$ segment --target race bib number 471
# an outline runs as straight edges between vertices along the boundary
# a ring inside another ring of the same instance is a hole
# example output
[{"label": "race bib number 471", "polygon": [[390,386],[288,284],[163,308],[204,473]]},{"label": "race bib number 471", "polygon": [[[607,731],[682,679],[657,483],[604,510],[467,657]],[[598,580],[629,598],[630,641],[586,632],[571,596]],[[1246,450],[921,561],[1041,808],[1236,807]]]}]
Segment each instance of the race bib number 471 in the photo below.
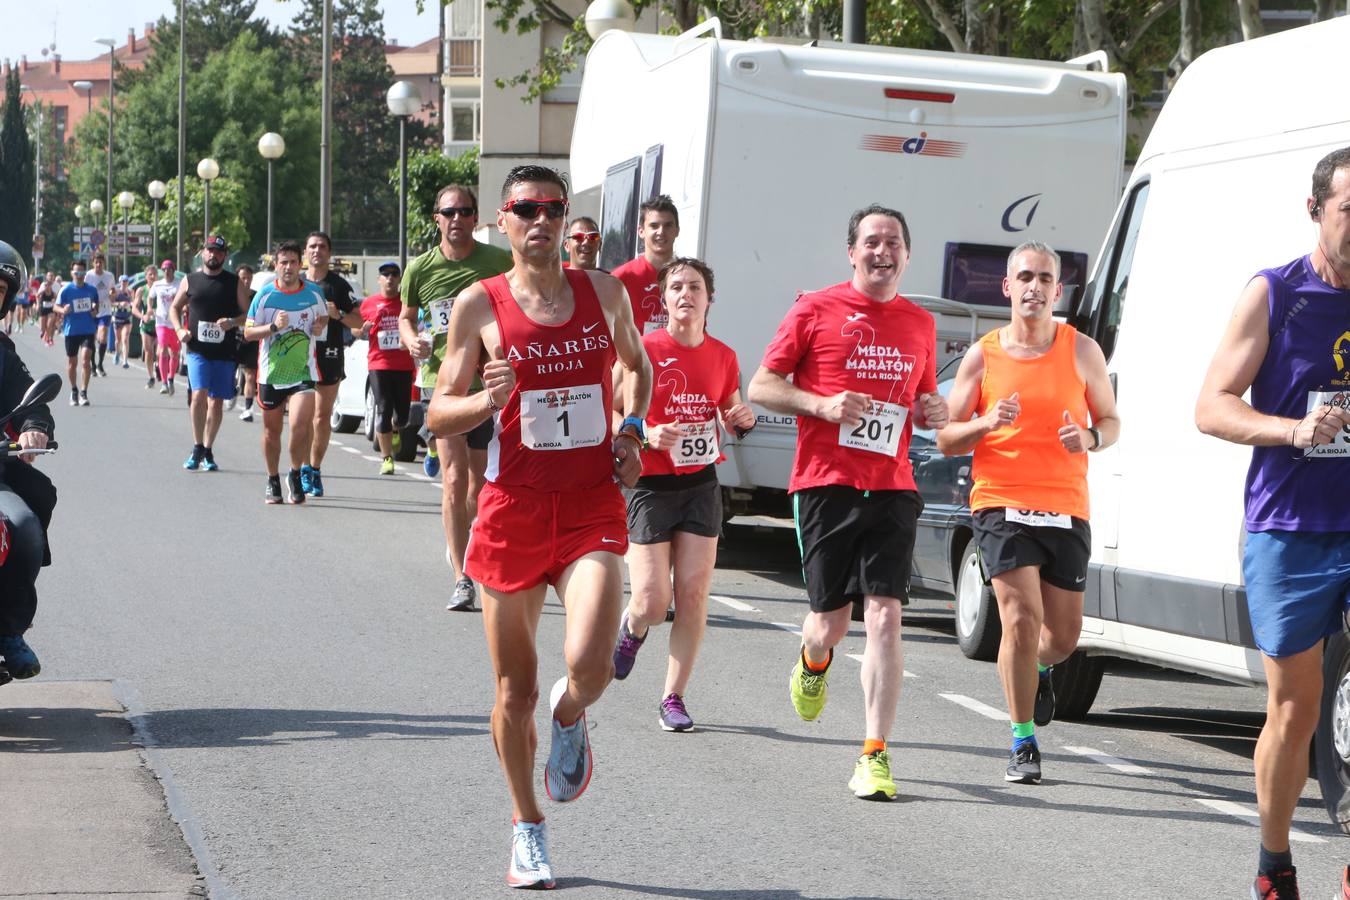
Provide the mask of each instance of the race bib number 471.
[{"label": "race bib number 471", "polygon": [[[1350,434],[1343,427],[1331,443],[1312,447],[1304,451],[1305,457],[1322,458],[1342,458],[1350,456]],[[1308,409],[1310,413],[1322,406],[1338,407],[1344,410],[1350,409],[1350,391],[1309,391]]]},{"label": "race bib number 471", "polygon": [[520,395],[521,444],[530,449],[545,451],[563,450],[595,446],[602,443],[607,433],[607,424],[601,387],[597,384],[544,390],[522,391]]},{"label": "race bib number 471", "polygon": [[877,401],[873,401],[869,409],[863,413],[857,425],[840,424],[838,444],[845,447],[872,452],[891,457],[896,456],[902,431],[909,411],[901,405]]}]

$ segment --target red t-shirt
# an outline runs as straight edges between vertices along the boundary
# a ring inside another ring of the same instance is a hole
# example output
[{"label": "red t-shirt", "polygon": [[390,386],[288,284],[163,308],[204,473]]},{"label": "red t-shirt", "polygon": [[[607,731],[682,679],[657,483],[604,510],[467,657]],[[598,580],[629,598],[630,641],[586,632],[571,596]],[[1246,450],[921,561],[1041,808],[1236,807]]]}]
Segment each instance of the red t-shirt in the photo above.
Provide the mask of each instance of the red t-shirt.
[{"label": "red t-shirt", "polygon": [[386,298],[379,294],[368,296],[360,305],[360,314],[365,321],[373,323],[369,334],[368,369],[372,371],[380,370],[395,371],[416,371],[411,354],[402,346],[399,334],[398,318],[402,308],[401,297]]},{"label": "red t-shirt", "polygon": [[789,492],[825,485],[845,485],[861,490],[915,490],[908,454],[912,425],[910,418],[918,395],[936,390],[934,317],[899,295],[885,304],[869,299],[846,282],[815,292],[801,295],[785,317],[764,356],[763,365],[775,373],[792,376],[796,388],[827,397],[846,390],[869,394],[874,402],[861,425],[849,427],[810,416],[799,416],[797,445]]},{"label": "red t-shirt", "polygon": [[716,410],[739,388],[739,368],[735,351],[707,334],[699,347],[684,347],[666,329],[644,335],[642,344],[652,362],[654,380],[650,404],[646,419],[648,425],[679,422],[692,426],[695,430],[680,439],[674,448],[666,452],[649,448],[642,453],[642,475],[692,474],[725,458],[720,450],[722,441]]},{"label": "red t-shirt", "polygon": [[644,335],[664,329],[669,318],[661,302],[658,271],[647,261],[646,256],[640,256],[612,270],[612,274],[622,282],[627,290],[633,310],[634,323],[640,335]]}]

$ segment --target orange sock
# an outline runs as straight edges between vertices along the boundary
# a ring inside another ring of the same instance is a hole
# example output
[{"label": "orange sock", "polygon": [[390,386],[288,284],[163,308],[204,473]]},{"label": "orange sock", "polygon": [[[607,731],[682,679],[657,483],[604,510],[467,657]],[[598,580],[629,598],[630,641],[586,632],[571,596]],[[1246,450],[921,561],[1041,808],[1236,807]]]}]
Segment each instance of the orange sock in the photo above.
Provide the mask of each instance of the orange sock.
[{"label": "orange sock", "polygon": [[875,739],[869,738],[864,741],[862,752],[862,756],[868,756],[875,752],[886,750],[886,743],[884,739]]},{"label": "orange sock", "polygon": [[802,658],[805,669],[810,673],[818,675],[823,673],[828,669],[832,659],[833,651],[831,649],[823,663],[818,663],[811,660],[807,654],[805,647],[803,645],[802,652]]}]

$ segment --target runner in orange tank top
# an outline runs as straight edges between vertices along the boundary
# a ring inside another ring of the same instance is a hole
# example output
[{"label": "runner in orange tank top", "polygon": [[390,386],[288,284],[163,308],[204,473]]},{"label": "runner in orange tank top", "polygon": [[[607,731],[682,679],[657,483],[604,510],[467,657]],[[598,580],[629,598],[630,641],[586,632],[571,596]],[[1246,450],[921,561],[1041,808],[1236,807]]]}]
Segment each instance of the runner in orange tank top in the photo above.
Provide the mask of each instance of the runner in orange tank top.
[{"label": "runner in orange tank top", "polygon": [[1054,696],[1051,667],[1075,652],[1080,632],[1090,546],[1086,453],[1110,447],[1120,432],[1114,397],[1101,348],[1091,339],[1054,320],[1052,310],[1062,291],[1059,254],[1041,242],[1026,242],[1011,252],[1003,289],[1011,304],[1011,324],[985,335],[962,359],[950,397],[951,423],[938,433],[938,447],[948,456],[974,452],[971,500],[975,532],[985,573],[992,579],[1003,627],[997,666],[1008,705],[1013,741],[1005,780],[1018,783],[1040,783],[1041,761],[1034,728],[1053,719]]},{"label": "runner in orange tank top", "polygon": [[[549,797],[560,803],[576,799],[588,786],[593,766],[585,710],[597,701],[613,676],[612,652],[618,634],[623,594],[622,555],[628,546],[625,507],[617,482],[632,486],[640,475],[643,426],[652,388],[652,370],[621,282],[606,273],[562,269],[560,251],[567,206],[566,184],[556,171],[540,166],[518,166],[507,174],[496,224],[512,245],[513,267],[506,273],[461,291],[450,314],[447,348],[428,413],[429,426],[438,436],[465,433],[490,418],[496,419],[484,486],[465,555],[465,572],[483,588],[483,619],[497,687],[490,728],[512,800],[514,827],[507,882],[511,887],[552,888],[554,883],[543,818],[533,787],[538,665],[535,639],[548,586],[553,585],[565,607],[565,674],[550,695],[552,742],[543,780]],[[628,372],[621,409],[627,417],[616,431],[609,418],[610,375],[615,358]],[[480,365],[483,391],[469,394]]]}]

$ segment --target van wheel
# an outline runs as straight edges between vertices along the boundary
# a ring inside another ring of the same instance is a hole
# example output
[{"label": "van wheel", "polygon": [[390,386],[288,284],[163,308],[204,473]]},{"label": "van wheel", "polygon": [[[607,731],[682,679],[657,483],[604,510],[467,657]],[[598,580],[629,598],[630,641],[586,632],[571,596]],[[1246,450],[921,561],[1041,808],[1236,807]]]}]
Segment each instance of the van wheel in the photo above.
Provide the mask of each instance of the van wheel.
[{"label": "van wheel", "polygon": [[1315,737],[1315,759],[1317,776],[1329,817],[1343,832],[1350,833],[1350,640],[1344,631],[1329,638],[1325,648],[1323,669],[1324,685],[1320,718]]},{"label": "van wheel", "polygon": [[1001,623],[993,588],[984,581],[979,559],[977,542],[971,538],[964,548],[956,571],[955,610],[955,629],[959,647],[966,658],[991,662],[996,659],[1001,638]]},{"label": "van wheel", "polygon": [[361,417],[346,415],[342,414],[335,408],[330,417],[330,424],[333,431],[339,433],[355,433],[362,423]]},{"label": "van wheel", "polygon": [[1051,675],[1056,698],[1055,715],[1056,720],[1078,721],[1085,718],[1097,696],[1104,673],[1105,661],[1104,657],[1090,656],[1078,649],[1067,659],[1055,665]]}]

